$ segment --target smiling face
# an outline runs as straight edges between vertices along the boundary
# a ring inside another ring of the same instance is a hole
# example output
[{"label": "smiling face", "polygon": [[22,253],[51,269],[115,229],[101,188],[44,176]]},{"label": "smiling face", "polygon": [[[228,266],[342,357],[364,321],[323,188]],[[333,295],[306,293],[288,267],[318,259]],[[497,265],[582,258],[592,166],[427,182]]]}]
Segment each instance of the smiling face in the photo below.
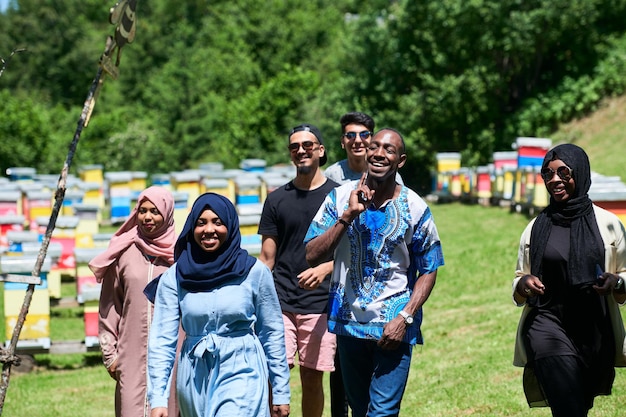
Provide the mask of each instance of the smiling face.
[{"label": "smiling face", "polygon": [[142,235],[149,237],[155,237],[164,222],[164,218],[163,216],[152,202],[148,200],[144,200],[140,205],[137,211],[137,217],[138,227]]},{"label": "smiling face", "polygon": [[[550,194],[556,202],[564,202],[570,199],[574,194],[576,187],[573,176],[565,181],[558,175],[559,167],[565,167],[570,168],[561,160],[557,159],[549,162],[547,168],[551,171],[552,175],[544,178],[545,186]],[[563,169],[560,170],[563,174]]]},{"label": "smiling face", "polygon": [[320,144],[317,138],[313,133],[306,131],[300,131],[293,133],[289,139],[289,148],[292,161],[299,172],[307,173],[319,167],[320,163],[320,158],[325,151],[323,145]]},{"label": "smiling face", "polygon": [[366,151],[372,133],[363,125],[359,124],[349,124],[345,126],[343,135],[341,139],[341,146],[346,150],[347,158],[350,160],[364,160],[366,156]]},{"label": "smiling face", "polygon": [[218,250],[227,239],[228,235],[228,231],[226,226],[218,216],[211,209],[206,209],[201,214],[197,220],[193,232],[194,241],[200,246],[198,247],[207,252],[214,252]]},{"label": "smiling face", "polygon": [[371,140],[367,148],[368,176],[379,181],[381,181],[391,176],[395,179],[396,172],[403,166],[406,161],[406,157],[402,140],[396,132],[391,130],[382,130],[375,135]]}]

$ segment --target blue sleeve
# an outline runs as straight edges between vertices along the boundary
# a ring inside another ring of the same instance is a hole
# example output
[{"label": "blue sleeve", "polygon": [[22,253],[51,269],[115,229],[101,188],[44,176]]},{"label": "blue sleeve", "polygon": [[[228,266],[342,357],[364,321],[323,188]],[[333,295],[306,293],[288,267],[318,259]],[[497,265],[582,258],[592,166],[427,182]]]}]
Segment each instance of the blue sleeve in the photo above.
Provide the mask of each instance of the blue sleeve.
[{"label": "blue sleeve", "polygon": [[175,265],[167,270],[160,279],[156,294],[154,312],[150,331],[148,349],[148,397],[151,408],[160,407],[167,407],[169,395],[171,375],[176,354],[180,318],[179,309],[178,287],[176,277]]},{"label": "blue sleeve", "polygon": [[418,223],[415,225],[410,250],[411,261],[410,270],[408,271],[409,283],[411,289],[417,279],[421,275],[433,272],[444,265],[444,259],[438,232],[431,212],[428,207],[424,212]]},{"label": "blue sleeve", "polygon": [[258,274],[258,288],[255,303],[257,322],[255,327],[257,335],[262,345],[267,359],[270,381],[272,389],[272,398],[273,404],[290,404],[290,390],[289,383],[290,371],[287,361],[284,337],[284,326],[282,318],[282,313],[271,272],[264,264],[258,262],[251,272]]},{"label": "blue sleeve", "polygon": [[312,221],[308,229],[304,239],[305,244],[316,237],[321,235],[336,223],[338,218],[337,203],[337,187],[329,192]]}]

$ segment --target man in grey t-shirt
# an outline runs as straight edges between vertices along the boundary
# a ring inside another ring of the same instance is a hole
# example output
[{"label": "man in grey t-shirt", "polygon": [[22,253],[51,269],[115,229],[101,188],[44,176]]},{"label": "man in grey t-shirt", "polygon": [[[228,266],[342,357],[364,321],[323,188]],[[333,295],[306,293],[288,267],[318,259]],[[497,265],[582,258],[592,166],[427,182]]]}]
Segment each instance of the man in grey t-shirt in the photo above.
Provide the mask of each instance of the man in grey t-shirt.
[{"label": "man in grey t-shirt", "polygon": [[[350,112],[345,114],[340,118],[340,122],[342,129],[341,144],[342,148],[346,150],[346,159],[338,161],[330,166],[324,171],[324,175],[328,178],[340,184],[360,179],[363,172],[367,171],[367,165],[365,157],[369,140],[373,134],[375,123],[372,117],[362,112]],[[397,173],[396,180],[399,184],[403,184],[401,176]]]}]

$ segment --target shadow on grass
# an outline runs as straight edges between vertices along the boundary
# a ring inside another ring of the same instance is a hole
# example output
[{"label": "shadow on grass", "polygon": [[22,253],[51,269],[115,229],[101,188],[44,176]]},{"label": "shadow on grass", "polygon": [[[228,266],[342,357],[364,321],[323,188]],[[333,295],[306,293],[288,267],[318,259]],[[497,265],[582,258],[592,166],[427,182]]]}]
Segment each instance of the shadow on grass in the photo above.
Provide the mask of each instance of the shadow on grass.
[{"label": "shadow on grass", "polygon": [[56,354],[38,354],[34,355],[34,367],[47,370],[71,370],[90,367],[102,366],[102,356],[100,352],[86,352],[88,353]]},{"label": "shadow on grass", "polygon": [[70,319],[77,318],[79,319],[84,317],[84,307],[73,307],[69,308],[65,307],[50,307],[50,318],[65,318]]}]

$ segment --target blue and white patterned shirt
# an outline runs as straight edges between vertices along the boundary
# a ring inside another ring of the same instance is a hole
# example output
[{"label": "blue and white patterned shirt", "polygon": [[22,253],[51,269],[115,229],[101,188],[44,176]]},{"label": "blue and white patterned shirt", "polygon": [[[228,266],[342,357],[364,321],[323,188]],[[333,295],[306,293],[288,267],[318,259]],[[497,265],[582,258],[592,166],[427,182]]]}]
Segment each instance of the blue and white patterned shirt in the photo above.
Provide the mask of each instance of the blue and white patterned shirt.
[{"label": "blue and white patterned shirt", "polygon": [[[438,233],[429,207],[415,192],[403,186],[398,197],[377,208],[372,205],[355,219],[339,242],[334,254],[334,268],[330,288],[328,315],[328,326],[331,333],[359,338],[377,340],[382,337],[384,325],[396,317],[409,300],[418,276],[436,271],[444,262]],[[357,180],[333,189],[328,195],[311,223],[305,238],[305,243],[322,234],[336,224],[337,220],[348,207],[350,192],[358,186]],[[413,345],[423,343],[421,331],[422,312],[421,307],[415,315],[414,324],[407,329],[404,341]]]}]

